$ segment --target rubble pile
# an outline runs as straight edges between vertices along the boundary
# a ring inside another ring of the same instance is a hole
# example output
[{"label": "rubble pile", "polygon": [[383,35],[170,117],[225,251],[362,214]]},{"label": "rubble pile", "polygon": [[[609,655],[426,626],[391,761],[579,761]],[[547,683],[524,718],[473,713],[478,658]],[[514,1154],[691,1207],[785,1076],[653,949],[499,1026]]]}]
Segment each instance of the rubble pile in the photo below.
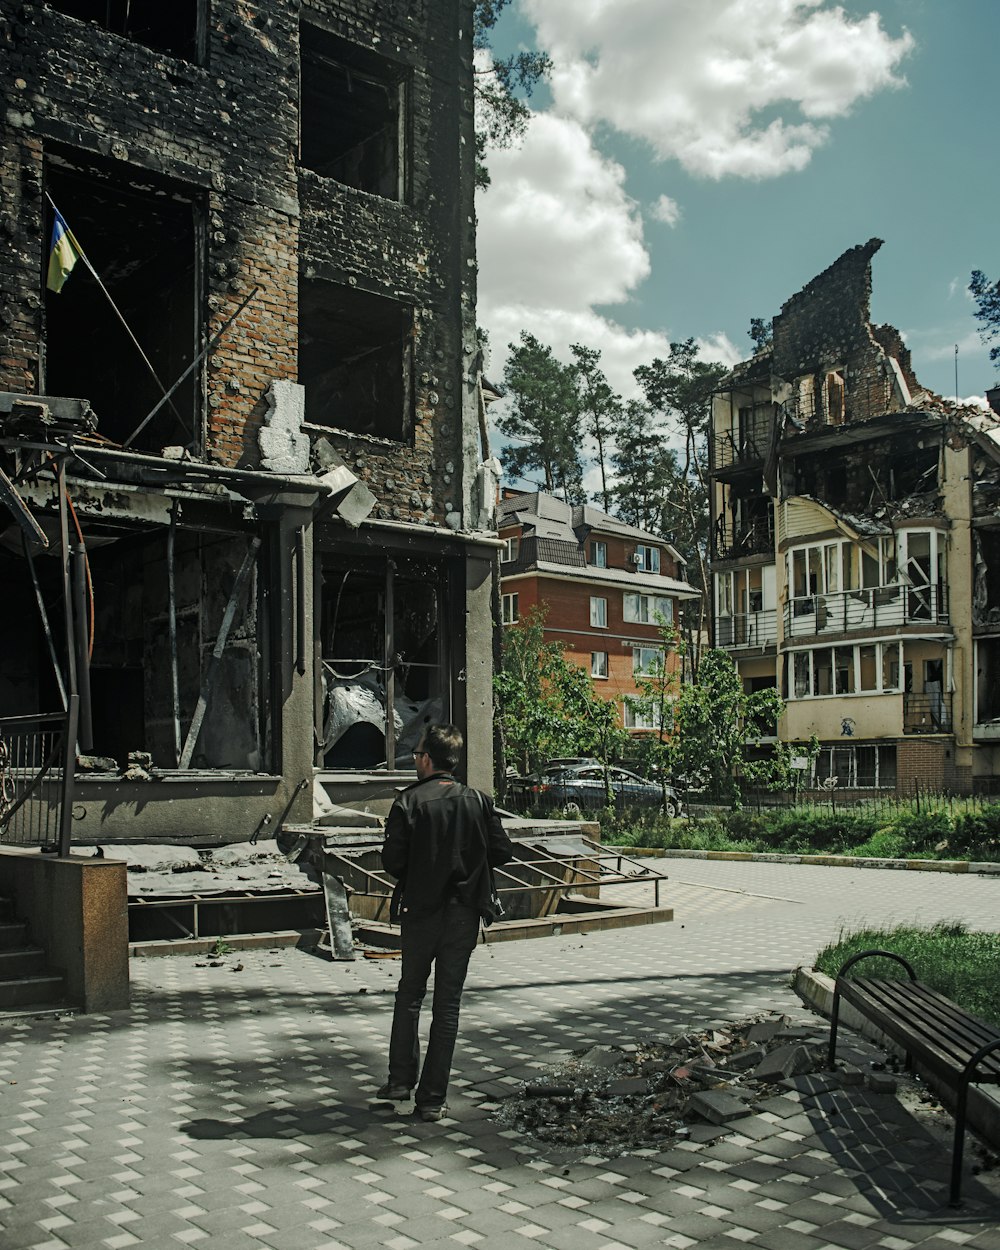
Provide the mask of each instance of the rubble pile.
[{"label": "rubble pile", "polygon": [[658,1147],[698,1134],[696,1125],[718,1128],[757,1113],[760,1102],[774,1096],[780,1082],[825,1068],[827,1029],[822,1025],[794,1024],[789,1017],[770,1013],[702,1031],[684,1033],[665,1040],[645,1040],[629,1046],[594,1046],[580,1052],[544,1079],[524,1085],[518,1093],[503,1101],[496,1112],[498,1120],[546,1142],[567,1146],[597,1144],[614,1152],[633,1148]]}]

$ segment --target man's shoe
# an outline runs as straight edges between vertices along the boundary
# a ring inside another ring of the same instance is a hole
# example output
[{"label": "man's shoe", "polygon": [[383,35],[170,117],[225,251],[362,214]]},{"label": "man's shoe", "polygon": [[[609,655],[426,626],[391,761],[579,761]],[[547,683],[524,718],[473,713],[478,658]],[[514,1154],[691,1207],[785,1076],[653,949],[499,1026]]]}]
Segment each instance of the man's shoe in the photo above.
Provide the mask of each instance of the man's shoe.
[{"label": "man's shoe", "polygon": [[447,1115],[448,1109],[447,1104],[433,1105],[417,1106],[416,1112],[420,1119],[425,1122],[436,1122],[441,1120]]},{"label": "man's shoe", "polygon": [[376,1099],[391,1101],[409,1101],[411,1094],[411,1088],[404,1085],[399,1085],[388,1082],[379,1088],[376,1094]]}]

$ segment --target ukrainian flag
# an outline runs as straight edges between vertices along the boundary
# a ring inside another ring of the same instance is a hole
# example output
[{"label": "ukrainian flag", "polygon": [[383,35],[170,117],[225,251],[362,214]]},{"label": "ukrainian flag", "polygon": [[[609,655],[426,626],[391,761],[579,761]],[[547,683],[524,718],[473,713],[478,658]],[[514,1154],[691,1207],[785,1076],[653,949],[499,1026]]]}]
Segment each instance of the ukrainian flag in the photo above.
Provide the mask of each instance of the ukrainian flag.
[{"label": "ukrainian flag", "polygon": [[80,248],[61,214],[55,209],[46,286],[49,290],[59,293],[82,254]]}]

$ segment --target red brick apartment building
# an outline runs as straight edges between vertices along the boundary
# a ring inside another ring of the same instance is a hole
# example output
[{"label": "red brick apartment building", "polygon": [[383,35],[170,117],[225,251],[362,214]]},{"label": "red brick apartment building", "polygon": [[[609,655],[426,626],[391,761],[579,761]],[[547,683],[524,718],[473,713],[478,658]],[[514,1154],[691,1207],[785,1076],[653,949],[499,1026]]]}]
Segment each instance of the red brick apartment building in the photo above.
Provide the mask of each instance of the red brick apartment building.
[{"label": "red brick apartment building", "polygon": [[[501,556],[502,619],[505,625],[514,624],[538,604],[546,609],[545,639],[560,643],[569,658],[589,670],[597,692],[617,705],[623,726],[635,731],[654,727],[626,703],[627,696],[639,694],[635,678],[663,654],[658,620],[676,621],[679,600],[697,597],[697,591],[683,579],[683,559],[666,540],[626,524],[592,506],[572,506],[544,492],[514,494],[507,492],[498,507],[498,529],[505,546]],[[670,655],[668,664],[677,665],[676,654]]]}]

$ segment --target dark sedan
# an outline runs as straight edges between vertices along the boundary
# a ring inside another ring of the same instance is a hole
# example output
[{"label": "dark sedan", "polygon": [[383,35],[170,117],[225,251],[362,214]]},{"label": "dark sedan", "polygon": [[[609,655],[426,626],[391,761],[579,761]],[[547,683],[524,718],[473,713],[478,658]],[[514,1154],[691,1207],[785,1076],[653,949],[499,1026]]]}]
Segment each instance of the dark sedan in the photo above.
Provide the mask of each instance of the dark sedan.
[{"label": "dark sedan", "polygon": [[665,789],[658,783],[648,781],[629,771],[616,767],[609,767],[606,780],[604,767],[594,762],[548,765],[536,774],[511,780],[509,791],[523,806],[544,810],[577,808],[581,811],[598,811],[608,806],[607,786],[611,791],[613,806],[619,811],[635,808],[662,810],[664,814],[672,818],[681,811],[681,803],[674,789],[668,785]]}]

